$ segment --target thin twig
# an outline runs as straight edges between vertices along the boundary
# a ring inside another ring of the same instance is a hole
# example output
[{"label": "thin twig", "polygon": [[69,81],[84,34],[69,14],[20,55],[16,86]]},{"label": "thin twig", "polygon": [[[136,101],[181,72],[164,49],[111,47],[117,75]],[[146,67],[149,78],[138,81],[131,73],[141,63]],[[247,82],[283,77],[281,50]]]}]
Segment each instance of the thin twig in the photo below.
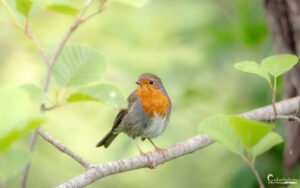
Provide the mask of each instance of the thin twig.
[{"label": "thin twig", "polygon": [[89,166],[90,168],[90,163],[89,163],[83,159],[78,155],[74,152],[72,151],[68,148],[55,139],[42,129],[40,128],[38,131],[41,136],[48,142],[50,143],[60,151],[66,154],[72,158],[80,164],[87,169]]},{"label": "thin twig", "polygon": [[[25,188],[26,186],[27,178],[29,171],[30,165],[30,161],[25,167],[23,171],[23,173],[21,177],[21,188]],[[36,129],[32,134],[30,142],[29,147],[30,152],[33,152],[36,142],[38,134],[38,129]]]},{"label": "thin twig", "polygon": [[58,103],[60,104],[56,104],[54,105],[49,107],[45,107],[45,111],[55,110],[53,109],[55,109],[63,106],[67,104],[64,103]]},{"label": "thin twig", "polygon": [[278,115],[277,114],[276,119],[282,119],[290,121],[296,121],[300,123],[300,118],[296,116],[292,115]]},{"label": "thin twig", "polygon": [[109,0],[102,0],[98,9],[94,12],[84,18],[82,18],[81,22],[83,23],[95,16],[99,14],[104,11],[106,4],[108,1]]},{"label": "thin twig", "polygon": [[254,162],[255,164],[255,160],[254,157],[251,161],[251,159],[249,159],[243,155],[240,155],[243,160],[249,165],[252,172],[256,178],[257,181],[259,185],[259,188],[263,188],[265,187],[259,174],[256,168]]},{"label": "thin twig", "polygon": [[276,103],[276,84],[277,86],[276,81],[277,80],[275,76],[274,81],[274,85],[272,89],[272,104],[274,112],[274,115],[277,116],[278,115],[275,103]]},{"label": "thin twig", "polygon": [[251,169],[251,170],[255,176],[259,185],[259,188],[265,188],[265,187],[259,174],[255,167],[254,161],[251,162],[250,160],[248,163]]}]

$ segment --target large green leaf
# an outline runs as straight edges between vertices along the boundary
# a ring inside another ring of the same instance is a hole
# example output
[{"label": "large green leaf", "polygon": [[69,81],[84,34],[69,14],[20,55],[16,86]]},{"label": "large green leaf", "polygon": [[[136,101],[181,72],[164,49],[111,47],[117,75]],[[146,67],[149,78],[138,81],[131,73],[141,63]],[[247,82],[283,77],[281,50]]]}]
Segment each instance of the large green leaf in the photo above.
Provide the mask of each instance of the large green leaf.
[{"label": "large green leaf", "polygon": [[199,132],[207,134],[222,144],[226,147],[232,152],[233,152],[237,154],[242,154],[244,150],[244,147],[242,143],[236,135],[232,127],[230,126],[230,122],[228,116],[222,115],[217,115],[208,118],[200,124],[199,128]]},{"label": "large green leaf", "polygon": [[15,141],[26,135],[32,131],[34,129],[38,127],[42,124],[44,123],[44,119],[42,116],[40,117],[33,118],[25,122],[20,122],[19,124],[23,125],[22,126],[21,128],[15,128],[10,130],[7,134],[0,136],[0,153],[5,150]]},{"label": "large green leaf", "polygon": [[32,1],[30,0],[16,0],[16,7],[17,11],[26,17],[28,17],[28,15],[29,15],[32,4]]},{"label": "large green leaf", "polygon": [[261,67],[267,72],[268,72],[275,77],[277,77],[291,69],[298,61],[298,57],[293,55],[285,54],[283,55],[277,55],[268,57],[262,60]]},{"label": "large green leaf", "polygon": [[81,89],[77,92],[70,95],[67,100],[69,102],[91,101],[103,102],[112,106],[116,108],[121,108],[126,106],[126,102],[125,98],[120,90],[120,89],[115,86],[108,84],[98,84],[98,85],[87,87]]},{"label": "large green leaf", "polygon": [[30,96],[31,100],[41,103],[43,103],[49,100],[47,94],[40,88],[32,84],[27,84],[20,86],[20,88],[27,92]]},{"label": "large green leaf", "polygon": [[41,117],[33,118],[31,112],[31,101],[29,96],[26,92],[21,89],[8,89],[0,88],[0,123],[1,121],[0,128],[0,152],[6,149],[11,144],[22,136],[26,134],[36,127],[42,123],[43,118]]},{"label": "large green leaf", "polygon": [[14,149],[10,149],[0,155],[0,180],[7,179],[17,175],[18,173],[22,171],[25,166],[30,160],[31,156],[29,151],[28,150]]},{"label": "large green leaf", "polygon": [[78,45],[69,46],[64,49],[57,62],[54,67],[54,75],[57,81],[60,85],[65,87],[70,86],[85,84],[91,83],[99,80],[105,68],[105,63],[103,58],[98,51],[90,47],[86,46]]},{"label": "large green leaf", "polygon": [[253,61],[242,61],[244,62],[240,62],[233,65],[233,67],[237,69],[238,70],[245,72],[256,74],[260,76],[266,80],[267,80],[268,83],[271,84],[270,76],[268,74],[259,64]]},{"label": "large green leaf", "polygon": [[114,0],[114,1],[123,3],[132,5],[136,7],[142,7],[146,5],[144,4],[147,4],[149,0]]},{"label": "large green leaf", "polygon": [[270,132],[259,141],[251,150],[252,155],[255,157],[259,156],[260,155],[268,150],[274,146],[283,142],[283,141],[282,137],[278,134],[273,132]]},{"label": "large green leaf", "polygon": [[233,116],[229,118],[230,120],[231,125],[233,128],[236,134],[241,140],[247,149],[251,149],[254,146],[265,136],[272,130],[274,126],[272,125],[244,118],[237,116]]},{"label": "large green leaf", "polygon": [[52,4],[48,6],[47,5],[47,9],[53,11],[64,14],[75,16],[80,10],[76,8],[69,5],[63,4]]},{"label": "large green leaf", "polygon": [[28,118],[30,114],[30,106],[31,104],[29,95],[24,91],[20,89],[15,90],[17,89],[0,88],[0,120],[1,124],[0,129],[0,136],[7,134],[10,130],[21,127],[22,129],[22,125],[20,125],[20,123]]}]

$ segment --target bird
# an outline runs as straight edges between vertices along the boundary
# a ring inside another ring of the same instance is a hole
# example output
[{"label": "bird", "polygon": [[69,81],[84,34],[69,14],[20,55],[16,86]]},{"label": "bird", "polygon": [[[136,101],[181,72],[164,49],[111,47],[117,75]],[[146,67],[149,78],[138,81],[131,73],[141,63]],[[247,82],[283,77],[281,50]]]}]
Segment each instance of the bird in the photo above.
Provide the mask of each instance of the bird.
[{"label": "bird", "polygon": [[128,103],[128,107],[125,109],[121,109],[114,120],[113,125],[110,131],[97,143],[96,147],[105,146],[103,147],[108,148],[115,138],[122,132],[133,138],[138,149],[141,154],[145,154],[141,149],[137,143],[136,138],[140,138],[143,140],[148,139],[155,149],[155,151],[160,151],[164,150],[153,143],[152,138],[155,138],[161,135],[165,130],[168,124],[170,117],[172,106],[171,101],[166,91],[160,78],[154,74],[149,73],[145,73],[140,75],[137,82],[137,88],[131,93],[127,99]]}]

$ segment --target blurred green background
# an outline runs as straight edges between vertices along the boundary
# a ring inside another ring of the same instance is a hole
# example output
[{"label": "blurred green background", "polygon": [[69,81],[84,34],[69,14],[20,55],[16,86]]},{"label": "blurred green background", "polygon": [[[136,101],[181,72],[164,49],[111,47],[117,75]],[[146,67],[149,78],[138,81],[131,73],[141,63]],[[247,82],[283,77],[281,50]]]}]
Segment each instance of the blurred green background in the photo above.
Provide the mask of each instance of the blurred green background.
[{"label": "blurred green background", "polygon": [[[72,36],[68,44],[85,44],[98,49],[105,58],[108,65],[102,80],[103,83],[110,83],[119,87],[126,97],[136,86],[135,82],[140,74],[146,72],[154,73],[161,77],[173,103],[173,109],[170,123],[164,134],[154,141],[161,147],[166,147],[196,135],[199,123],[211,115],[221,113],[233,114],[243,112],[270,103],[270,93],[265,83],[260,78],[239,72],[232,68],[232,64],[241,60],[258,60],[272,54],[272,45],[265,22],[262,1],[234,0],[201,0],[151,0],[143,7],[138,8],[117,2],[109,4],[104,13],[81,26]],[[240,158],[234,155],[218,144],[214,144],[197,152],[166,163],[154,170],[142,169],[115,175],[101,179],[88,187],[124,188],[137,187],[151,188],[156,187],[172,188],[191,187],[256,187],[256,179]],[[47,123],[42,127],[56,138],[90,162],[101,163],[133,156],[139,154],[132,140],[123,134],[118,137],[109,149],[95,148],[95,144],[102,138],[111,127],[114,118],[118,110],[106,105],[92,102],[70,104],[50,112]],[[0,23],[0,82],[2,86],[17,86],[28,83],[33,83],[42,86],[45,67],[41,57],[30,41],[21,32]],[[28,188],[53,187],[83,172],[82,168],[67,156],[59,152],[39,137],[33,157],[28,183]],[[64,33],[73,19],[71,16],[44,11],[31,20],[32,28],[49,53],[53,51]],[[257,166],[263,180],[266,181],[266,175],[270,173],[282,177],[282,153],[283,145],[281,144],[262,156],[257,161]],[[29,135],[13,146],[26,149],[30,137]],[[18,187],[20,175],[8,181],[8,187]],[[148,142],[142,142],[141,147],[146,151],[154,150]],[[52,79],[50,93],[54,93],[57,87]],[[283,136],[282,126],[278,126],[276,130]]]}]

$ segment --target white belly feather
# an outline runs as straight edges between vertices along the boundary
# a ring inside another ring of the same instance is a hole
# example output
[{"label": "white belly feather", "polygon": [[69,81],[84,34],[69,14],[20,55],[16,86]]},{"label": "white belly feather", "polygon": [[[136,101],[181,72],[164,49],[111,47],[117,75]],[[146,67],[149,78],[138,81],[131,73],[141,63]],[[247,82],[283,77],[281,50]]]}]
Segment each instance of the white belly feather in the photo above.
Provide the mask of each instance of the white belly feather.
[{"label": "white belly feather", "polygon": [[153,116],[152,121],[150,125],[148,126],[147,127],[144,132],[144,136],[147,137],[153,138],[159,136],[164,130],[168,122],[167,123],[167,118],[166,116],[163,118],[156,113],[154,113],[154,118]]}]

